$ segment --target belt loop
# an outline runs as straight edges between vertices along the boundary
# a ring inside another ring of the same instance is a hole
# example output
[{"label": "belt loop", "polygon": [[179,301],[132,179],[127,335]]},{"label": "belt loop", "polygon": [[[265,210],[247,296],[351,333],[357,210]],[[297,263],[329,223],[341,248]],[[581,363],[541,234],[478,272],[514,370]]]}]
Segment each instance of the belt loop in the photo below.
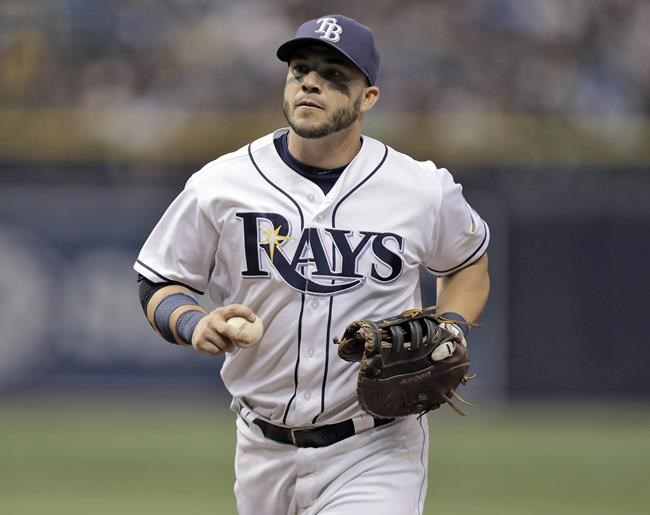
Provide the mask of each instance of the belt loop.
[{"label": "belt loop", "polygon": [[234,398],[232,398],[230,405],[230,410],[234,412],[235,414],[239,415],[239,413],[241,409],[241,405],[238,399]]},{"label": "belt loop", "polygon": [[231,409],[237,413],[242,419],[246,424],[250,426],[257,417],[254,412],[239,399],[233,399],[231,405]]},{"label": "belt loop", "polygon": [[374,419],[375,418],[368,414],[363,414],[358,417],[353,418],[352,420],[356,434],[360,433],[367,430],[374,428],[375,424]]}]

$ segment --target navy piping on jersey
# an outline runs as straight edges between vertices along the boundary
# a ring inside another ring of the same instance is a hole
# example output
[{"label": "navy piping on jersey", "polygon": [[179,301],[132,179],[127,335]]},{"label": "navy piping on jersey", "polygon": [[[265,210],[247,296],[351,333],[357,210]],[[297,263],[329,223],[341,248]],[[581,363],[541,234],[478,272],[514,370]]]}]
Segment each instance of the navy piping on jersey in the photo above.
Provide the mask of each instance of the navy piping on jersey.
[{"label": "navy piping on jersey", "polygon": [[258,173],[273,187],[288,198],[291,202],[295,205],[300,217],[301,223],[300,227],[301,231],[304,229],[304,217],[299,205],[289,194],[277,185],[270,180],[261,170],[254,159],[252,153],[251,148],[252,144],[248,144],[248,154],[251,161]]},{"label": "navy piping on jersey", "polygon": [[[325,345],[326,352],[324,373],[323,378],[321,392],[321,411],[313,420],[314,424],[318,418],[325,410],[325,395],[328,372],[330,341],[332,318],[334,296],[330,296],[329,308],[327,326],[327,335]],[[386,160],[388,152],[388,147],[384,145],[385,152],[380,162],[375,169],[371,172],[358,184],[345,195],[335,206],[332,215],[332,228],[336,228],[336,213],[340,205],[372,177],[382,166]],[[333,251],[333,266],[336,267],[336,253]],[[335,282],[332,279],[332,284]]]},{"label": "navy piping on jersey", "polygon": [[[488,236],[489,230],[485,221],[483,221],[484,231],[484,237],[479,246],[473,251],[471,255],[458,265],[447,270],[436,270],[427,266],[427,269],[435,273],[440,274],[448,274],[452,272],[462,268],[472,260],[472,259],[479,251],[484,245]],[[479,258],[483,255],[484,254],[480,254]]]},{"label": "navy piping on jersey", "polygon": [[341,204],[351,195],[370,179],[381,167],[384,163],[387,157],[388,152],[388,148],[385,144],[384,147],[385,151],[381,161],[375,169],[362,181],[356,186],[352,189],[338,202],[333,211],[332,218],[332,228],[336,227],[335,223],[335,219],[336,213]]},{"label": "navy piping on jersey", "polygon": [[[325,344],[325,364],[321,392],[321,411],[314,417],[313,421],[314,425],[320,415],[324,412],[325,406],[325,397],[329,360],[329,356],[331,329],[331,325],[333,306],[333,302],[334,296],[330,296],[328,311],[328,317],[327,334]],[[333,269],[336,269],[336,247],[334,243],[332,245],[332,263]],[[331,279],[331,284],[335,284],[335,280]]]},{"label": "navy piping on jersey", "polygon": [[304,310],[305,299],[305,295],[301,293],[301,307],[298,322],[298,344],[297,355],[294,372],[294,390],[293,394],[289,400],[285,409],[283,417],[283,424],[287,425],[286,424],[287,417],[291,406],[297,394],[298,382],[298,377],[300,358],[301,345],[302,333],[302,321]]},{"label": "navy piping on jersey", "polygon": [[[302,294],[300,315],[299,316],[297,357],[294,372],[294,392],[287,404],[283,417],[283,424],[285,424],[292,404],[297,395],[298,383],[298,376],[300,357],[302,330],[302,321],[304,310],[305,295]],[[329,352],[329,336],[331,331],[332,311],[333,297],[330,297],[330,307],[328,315],[326,349],[326,364],[324,370],[324,375],[322,385],[321,408],[321,412],[313,418],[313,424],[324,411],[325,399],[325,390],[327,379]],[[249,158],[257,171],[268,183],[287,197],[296,207],[300,216],[301,222],[301,230],[304,230],[304,218],[299,205],[289,194],[270,180],[260,169],[253,157],[251,149],[252,144],[249,144],[248,149]],[[338,208],[350,195],[358,189],[381,168],[387,158],[388,148],[384,145],[385,151],[381,161],[373,171],[338,202],[334,209],[332,217],[332,227],[335,228],[335,215]]]},{"label": "navy piping on jersey", "polygon": [[196,289],[184,283],[170,279],[159,273],[155,270],[141,261],[141,260],[137,259],[136,262],[166,282],[183,286],[195,293],[203,296],[204,292]]},{"label": "navy piping on jersey", "polygon": [[[303,292],[302,296],[300,313],[298,321],[298,344],[297,355],[294,373],[294,392],[288,402],[283,415],[283,424],[286,424],[286,420],[292,404],[297,394],[298,382],[298,376],[300,357],[302,330],[302,320],[304,309],[305,296]],[[248,152],[249,158],[257,171],[263,178],[268,183],[277,190],[288,198],[295,206],[300,217],[300,230],[304,230],[304,217],[301,209],[298,203],[285,191],[269,179],[261,170],[254,159],[251,150],[252,144],[248,144]]]},{"label": "navy piping on jersey", "polygon": [[[323,377],[321,389],[321,411],[312,419],[312,424],[315,424],[317,420],[324,411],[325,409],[325,396],[328,373],[329,365],[329,359],[331,343],[331,325],[333,305],[333,296],[330,295],[328,313],[328,320],[325,344],[325,364],[323,373]],[[331,283],[335,283],[333,279]]]}]

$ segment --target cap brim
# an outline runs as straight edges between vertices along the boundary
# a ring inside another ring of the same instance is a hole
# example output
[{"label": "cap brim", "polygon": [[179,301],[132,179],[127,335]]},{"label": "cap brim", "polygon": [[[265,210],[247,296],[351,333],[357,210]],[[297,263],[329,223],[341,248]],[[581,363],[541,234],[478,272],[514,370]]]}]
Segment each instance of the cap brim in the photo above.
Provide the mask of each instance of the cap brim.
[{"label": "cap brim", "polygon": [[310,45],[319,45],[326,46],[335,50],[346,58],[357,68],[361,71],[361,72],[368,80],[372,85],[372,82],[364,70],[345,52],[335,45],[316,37],[300,37],[288,41],[279,46],[275,54],[282,62],[289,62],[294,54],[300,49]]},{"label": "cap brim", "polygon": [[[276,54],[280,61],[289,62],[294,53],[303,48],[310,45],[323,45],[332,48],[342,54],[345,55],[341,50],[334,45],[315,37],[300,37],[288,41],[284,43],[277,49]],[[347,56],[349,60],[349,56]]]}]

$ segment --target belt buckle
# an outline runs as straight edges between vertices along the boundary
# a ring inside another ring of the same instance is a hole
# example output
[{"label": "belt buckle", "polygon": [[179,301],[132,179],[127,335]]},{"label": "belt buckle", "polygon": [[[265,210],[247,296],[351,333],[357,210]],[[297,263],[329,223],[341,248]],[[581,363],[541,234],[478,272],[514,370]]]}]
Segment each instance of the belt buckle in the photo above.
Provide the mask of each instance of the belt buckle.
[{"label": "belt buckle", "polygon": [[291,441],[294,446],[299,447],[299,446],[296,439],[296,433],[306,433],[311,431],[313,429],[309,428],[292,428],[290,431],[290,437]]}]

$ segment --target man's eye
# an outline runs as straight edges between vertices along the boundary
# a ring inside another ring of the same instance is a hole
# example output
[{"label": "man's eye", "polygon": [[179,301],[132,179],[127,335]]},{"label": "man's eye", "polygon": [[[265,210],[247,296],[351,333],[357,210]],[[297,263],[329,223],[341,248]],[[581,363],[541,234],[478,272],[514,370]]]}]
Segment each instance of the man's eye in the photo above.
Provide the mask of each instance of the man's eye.
[{"label": "man's eye", "polygon": [[326,71],[326,76],[332,78],[336,79],[344,77],[343,76],[343,74],[337,69],[329,69],[327,70]]},{"label": "man's eye", "polygon": [[298,73],[299,74],[304,74],[308,73],[308,68],[306,65],[300,64],[295,64],[293,67],[294,72]]}]

